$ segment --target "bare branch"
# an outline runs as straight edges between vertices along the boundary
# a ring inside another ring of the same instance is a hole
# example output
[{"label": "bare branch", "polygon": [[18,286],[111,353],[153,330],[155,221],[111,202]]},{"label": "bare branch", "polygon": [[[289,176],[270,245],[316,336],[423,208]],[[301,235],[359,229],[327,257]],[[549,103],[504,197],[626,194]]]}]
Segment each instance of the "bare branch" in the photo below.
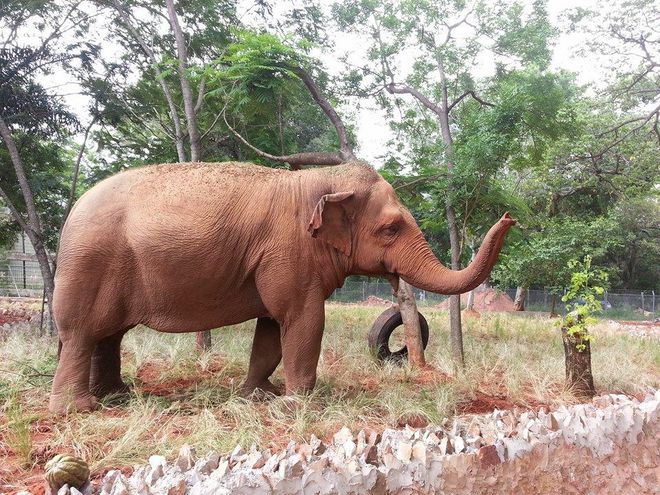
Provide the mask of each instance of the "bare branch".
[{"label": "bare branch", "polygon": [[204,140],[213,129],[217,123],[220,117],[224,114],[226,108],[222,108],[224,109],[216,115],[212,123],[206,131],[201,135],[200,140],[200,141]]},{"label": "bare branch", "polygon": [[80,147],[74,167],[69,196],[62,220],[62,226],[64,225],[75,200],[75,195],[78,177],[79,177],[80,166],[91,128],[95,125],[99,118],[99,114],[96,114],[85,130],[83,140]]},{"label": "bare branch", "polygon": [[385,86],[385,89],[391,94],[409,94],[415,97],[419,101],[427,108],[435,113],[440,116],[443,112],[442,108],[433,102],[420,92],[414,88],[408,85],[397,83],[390,83]]},{"label": "bare branch", "polygon": [[307,165],[315,165],[319,166],[334,165],[338,165],[345,162],[340,152],[309,152],[297,153],[289,155],[279,156],[270,154],[257,148],[250,143],[228,123],[224,111],[222,115],[227,128],[244,144],[260,156],[277,162],[288,163],[293,170],[298,170]]},{"label": "bare branch", "polygon": [[471,91],[467,91],[461,95],[450,104],[449,105],[447,111],[449,112],[455,106],[463,99],[467,96],[470,96],[478,102],[483,106],[495,107],[495,105],[489,102],[488,102],[477,96],[473,90],[469,90]]},{"label": "bare branch", "polygon": [[342,120],[337,113],[334,108],[325,98],[322,94],[319,87],[310,75],[303,68],[298,68],[294,71],[302,80],[315,101],[321,108],[334,126],[340,143],[340,154],[344,161],[354,160],[355,157],[349,143],[346,130]]},{"label": "bare branch", "polygon": [[[643,121],[639,126],[637,126],[627,133],[626,133],[622,139],[616,141],[615,143],[618,144],[624,139],[628,137],[631,133],[641,128],[660,112],[660,105],[658,105],[648,114],[638,117],[627,120],[603,132],[599,133],[596,137],[602,137],[613,132],[615,132],[619,129],[629,124],[636,122]],[[606,148],[609,149],[615,145]]]},{"label": "bare branch", "polygon": [[175,144],[179,161],[183,162],[187,161],[185,151],[183,144],[184,137],[178,111],[168,84],[163,76],[158,65],[158,61],[153,51],[141,36],[132,23],[129,15],[122,4],[117,0],[110,0],[110,2],[119,15],[122,22],[138,44],[143,52],[151,62],[153,70],[160,85],[168,105],[175,132]]},{"label": "bare branch", "polygon": [[203,104],[203,101],[205,93],[205,77],[202,77],[198,88],[198,92],[197,101],[194,108],[194,114],[198,114]]}]

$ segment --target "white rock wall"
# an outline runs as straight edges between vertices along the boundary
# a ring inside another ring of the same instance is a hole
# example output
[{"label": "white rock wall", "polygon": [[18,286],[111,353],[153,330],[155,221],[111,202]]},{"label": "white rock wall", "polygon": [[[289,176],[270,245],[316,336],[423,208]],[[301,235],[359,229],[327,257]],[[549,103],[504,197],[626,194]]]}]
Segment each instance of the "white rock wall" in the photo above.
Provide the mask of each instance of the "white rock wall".
[{"label": "white rock wall", "polygon": [[345,428],[336,433],[331,444],[326,445],[313,436],[308,444],[289,443],[288,448],[279,452],[261,451],[254,446],[247,452],[239,446],[228,456],[212,453],[198,459],[190,446],[182,448],[178,458],[169,464],[163,456],[151,456],[149,465],[138,467],[128,479],[117,470],[107,473],[96,492],[102,495],[319,494],[449,493],[454,494],[647,494],[660,493],[658,476],[660,453],[660,390],[640,402],[624,396],[612,395],[595,398],[593,403],[561,408],[551,413],[496,411],[491,414],[457,422],[449,429],[429,427],[424,429],[385,430],[382,434],[361,431],[356,434]]}]

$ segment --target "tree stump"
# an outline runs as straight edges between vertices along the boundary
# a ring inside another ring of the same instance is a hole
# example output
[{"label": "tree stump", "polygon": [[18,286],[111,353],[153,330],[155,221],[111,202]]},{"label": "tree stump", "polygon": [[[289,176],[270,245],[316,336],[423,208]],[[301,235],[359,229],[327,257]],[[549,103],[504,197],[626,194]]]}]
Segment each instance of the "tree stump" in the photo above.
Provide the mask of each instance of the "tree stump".
[{"label": "tree stump", "polygon": [[196,332],[196,349],[202,351],[211,349],[211,332],[209,331]]},{"label": "tree stump", "polygon": [[398,303],[404,325],[406,346],[408,351],[408,361],[413,365],[422,368],[426,365],[424,354],[424,347],[416,302],[412,286],[402,279],[399,279],[399,288],[397,294]]},{"label": "tree stump", "polygon": [[566,384],[575,396],[582,398],[592,398],[595,394],[595,390],[591,366],[591,360],[590,343],[588,339],[584,339],[580,334],[576,334],[570,335],[567,327],[561,327],[563,345],[565,356]]}]

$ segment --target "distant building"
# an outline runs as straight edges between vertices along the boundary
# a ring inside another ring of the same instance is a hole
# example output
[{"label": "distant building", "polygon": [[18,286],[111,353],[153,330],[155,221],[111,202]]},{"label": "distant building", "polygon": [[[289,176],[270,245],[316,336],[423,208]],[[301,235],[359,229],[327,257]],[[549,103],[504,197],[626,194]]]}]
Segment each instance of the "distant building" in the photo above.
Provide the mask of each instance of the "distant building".
[{"label": "distant building", "polygon": [[[41,297],[43,289],[43,281],[38,263],[33,246],[26,235],[22,232],[17,235],[13,245],[3,256],[0,252],[0,295]],[[0,217],[5,217],[9,216],[9,210],[0,206]]]}]

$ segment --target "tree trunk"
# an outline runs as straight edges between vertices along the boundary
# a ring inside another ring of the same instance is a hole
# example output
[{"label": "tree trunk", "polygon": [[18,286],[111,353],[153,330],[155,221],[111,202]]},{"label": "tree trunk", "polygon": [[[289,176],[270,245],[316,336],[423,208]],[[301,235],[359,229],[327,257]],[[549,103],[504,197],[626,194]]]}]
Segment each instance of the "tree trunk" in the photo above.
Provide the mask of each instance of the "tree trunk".
[{"label": "tree trunk", "polygon": [[[202,157],[201,152],[201,139],[197,123],[194,99],[188,76],[186,72],[188,67],[188,57],[186,43],[176,12],[173,0],[166,0],[169,19],[172,30],[174,34],[179,62],[178,70],[188,133],[190,141],[191,161],[196,162],[201,161]],[[199,332],[196,337],[197,348],[200,350],[208,350],[211,346],[211,334],[209,330],[205,332]]]},{"label": "tree trunk", "polygon": [[201,160],[201,141],[196,119],[194,98],[187,73],[188,61],[188,57],[186,43],[175,9],[173,0],[166,0],[167,7],[170,23],[174,34],[179,62],[178,70],[189,137],[190,141],[191,155],[191,161],[196,162]]},{"label": "tree trunk", "polygon": [[[460,295],[452,295],[449,299],[450,327],[450,341],[452,356],[455,364],[460,367],[464,367],[464,353],[462,335],[462,329],[460,299]],[[446,212],[448,223],[451,251],[452,270],[460,270],[460,245],[458,229],[454,209],[450,202],[448,193],[447,200]],[[453,163],[448,161],[448,171],[453,170]]]},{"label": "tree trunk", "polygon": [[174,136],[175,145],[179,162],[186,162],[187,160],[184,145],[184,135],[178,113],[178,110],[168,84],[165,78],[159,68],[159,62],[154,53],[135,27],[131,24],[131,20],[128,13],[120,2],[116,0],[111,2],[121,19],[130,33],[140,46],[145,55],[149,58],[150,62],[168,105],[170,116],[172,120],[174,128]]},{"label": "tree trunk", "polygon": [[477,289],[475,288],[468,293],[466,304],[466,308],[465,306],[466,311],[473,311],[474,309],[475,292]]},{"label": "tree trunk", "polygon": [[56,330],[52,314],[52,298],[54,290],[54,275],[49,256],[43,241],[43,234],[40,217],[37,211],[33,193],[25,172],[24,166],[10,130],[3,118],[0,115],[0,136],[4,142],[7,149],[18,180],[21,192],[27,211],[27,220],[23,217],[4,190],[0,186],[0,194],[3,198],[13,217],[28,237],[33,246],[39,265],[43,280],[45,293],[47,298],[51,323],[50,330],[51,334]]},{"label": "tree trunk", "polygon": [[400,278],[397,294],[398,303],[404,325],[406,346],[408,350],[408,360],[413,366],[421,368],[426,365],[417,307],[412,286]]},{"label": "tree trunk", "polygon": [[[465,310],[471,313],[474,312],[475,291],[478,290],[478,287],[469,291],[467,298],[466,306]],[[473,262],[476,256],[476,249],[473,244],[471,247],[472,253],[471,258],[471,262]],[[480,287],[487,283],[484,282]]]},{"label": "tree trunk", "polygon": [[211,339],[211,331],[205,331],[201,332],[196,332],[196,348],[199,350],[209,350],[212,344]]},{"label": "tree trunk", "polygon": [[514,303],[514,311],[525,311],[525,305],[528,293],[528,289],[526,287],[518,286],[516,292]]},{"label": "tree trunk", "polygon": [[[437,63],[439,72],[442,97],[441,110],[438,115],[447,158],[446,163],[450,189],[446,197],[446,214],[448,225],[451,253],[452,270],[460,270],[460,240],[455,211],[451,201],[452,178],[454,165],[453,160],[453,139],[449,122],[449,113],[448,90],[443,61],[438,55]],[[450,313],[450,338],[452,357],[457,366],[464,367],[464,356],[461,319],[460,295],[452,295],[450,299],[449,307]]]},{"label": "tree trunk", "polygon": [[[576,397],[585,398],[592,398],[595,394],[595,390],[591,366],[591,361],[590,342],[575,334],[570,336],[566,327],[561,328],[565,359],[566,385]],[[578,349],[577,345],[584,346],[582,350]]]}]

